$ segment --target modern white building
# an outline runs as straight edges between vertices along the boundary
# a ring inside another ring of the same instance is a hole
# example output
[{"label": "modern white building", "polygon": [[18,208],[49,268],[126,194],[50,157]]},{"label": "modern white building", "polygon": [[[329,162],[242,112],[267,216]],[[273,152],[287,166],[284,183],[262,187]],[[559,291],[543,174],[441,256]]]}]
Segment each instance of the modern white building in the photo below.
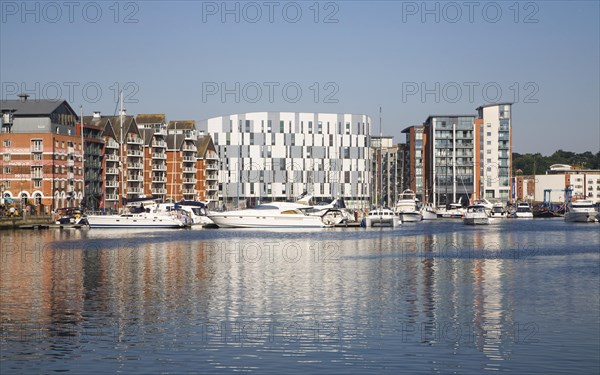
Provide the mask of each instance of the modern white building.
[{"label": "modern white building", "polygon": [[511,133],[512,125],[511,109],[512,103],[498,103],[494,104],[483,105],[477,108],[478,114],[475,124],[479,127],[480,141],[479,155],[480,165],[480,194],[487,199],[494,199],[502,201],[506,201],[510,199],[510,195],[512,139]]},{"label": "modern white building", "polygon": [[367,115],[286,112],[254,112],[215,117],[199,122],[199,130],[211,135],[221,161],[219,176],[219,200],[231,206],[253,205],[262,202],[291,199],[307,192],[317,198],[343,197],[349,206],[368,207],[371,189],[370,144],[371,120]]}]

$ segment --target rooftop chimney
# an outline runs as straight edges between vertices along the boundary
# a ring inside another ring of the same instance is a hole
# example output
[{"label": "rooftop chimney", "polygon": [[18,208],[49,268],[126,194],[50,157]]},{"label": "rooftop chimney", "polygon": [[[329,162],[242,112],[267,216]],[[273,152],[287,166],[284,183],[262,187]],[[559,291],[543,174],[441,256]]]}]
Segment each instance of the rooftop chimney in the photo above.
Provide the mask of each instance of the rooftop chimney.
[{"label": "rooftop chimney", "polygon": [[22,102],[22,103],[27,101],[27,100],[30,95],[22,93],[23,94],[19,94],[18,97],[20,98],[20,102]]},{"label": "rooftop chimney", "polygon": [[93,116],[93,118],[101,118],[101,112],[99,111],[94,111]]}]

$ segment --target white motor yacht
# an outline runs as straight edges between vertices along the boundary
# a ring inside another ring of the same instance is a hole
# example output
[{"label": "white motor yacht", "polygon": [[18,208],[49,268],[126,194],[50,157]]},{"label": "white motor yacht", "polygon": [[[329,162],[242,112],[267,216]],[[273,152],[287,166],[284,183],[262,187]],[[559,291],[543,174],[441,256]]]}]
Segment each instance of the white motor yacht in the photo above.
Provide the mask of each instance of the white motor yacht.
[{"label": "white motor yacht", "polygon": [[589,200],[576,200],[578,201],[573,201],[568,204],[564,217],[565,222],[596,222],[598,213],[595,209],[593,201]]},{"label": "white motor yacht", "polygon": [[514,211],[514,216],[517,218],[533,218],[533,213],[530,204],[525,202],[517,203],[517,207],[515,213]]},{"label": "white motor yacht", "polygon": [[438,216],[436,210],[430,205],[432,204],[427,204],[421,208],[421,213],[423,220],[434,220],[438,218]]},{"label": "white motor yacht", "polygon": [[180,209],[188,213],[188,215],[190,218],[193,226],[203,226],[201,227],[209,226],[214,224],[207,216],[207,207],[206,203],[197,201],[187,201],[183,200],[176,203],[163,203],[159,204],[159,210],[164,211],[170,211]]},{"label": "white motor yacht", "polygon": [[384,208],[380,208],[369,211],[367,215],[364,219],[364,226],[368,228],[368,227],[379,226],[388,226],[395,227],[401,225],[401,220],[392,210]]},{"label": "white motor yacht", "polygon": [[491,223],[491,220],[486,211],[486,207],[483,205],[472,205],[467,207],[467,210],[465,214],[463,219],[463,223],[469,225],[486,225]]},{"label": "white motor yacht", "polygon": [[438,209],[437,212],[437,216],[443,218],[459,218],[457,219],[463,218],[466,211],[462,206],[460,203],[453,203],[451,204],[450,204],[448,209]]},{"label": "white motor yacht", "polygon": [[341,219],[335,215],[328,215],[329,210],[325,210],[319,214],[311,214],[303,211],[312,207],[296,203],[278,202],[258,205],[255,208],[239,210],[220,212],[209,212],[207,216],[218,226],[222,228],[311,228],[330,227],[338,224]]},{"label": "white motor yacht", "polygon": [[420,221],[424,218],[421,213],[417,208],[418,199],[416,198],[416,194],[411,190],[405,190],[400,196],[398,201],[395,207],[395,212],[400,218],[402,222],[416,222]]},{"label": "white motor yacht", "polygon": [[508,214],[508,213],[502,203],[497,203],[495,204],[494,204],[490,212],[490,217],[495,218],[507,218]]}]

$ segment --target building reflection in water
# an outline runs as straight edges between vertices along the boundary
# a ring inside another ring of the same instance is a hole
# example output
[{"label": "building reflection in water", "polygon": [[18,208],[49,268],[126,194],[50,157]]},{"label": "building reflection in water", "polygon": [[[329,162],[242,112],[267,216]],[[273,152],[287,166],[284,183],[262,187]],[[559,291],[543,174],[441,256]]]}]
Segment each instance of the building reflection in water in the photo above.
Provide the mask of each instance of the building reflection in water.
[{"label": "building reflection in water", "polygon": [[91,340],[109,347],[123,345],[194,346],[224,347],[233,341],[246,339],[268,351],[281,350],[292,330],[297,338],[296,355],[308,355],[317,342],[333,352],[338,352],[350,364],[362,360],[354,349],[369,346],[375,338],[396,344],[381,350],[394,352],[400,344],[405,355],[420,351],[422,345],[437,345],[450,348],[453,354],[482,352],[489,368],[499,369],[499,363],[510,354],[515,324],[511,300],[513,259],[499,259],[489,245],[505,240],[498,231],[475,228],[475,231],[451,231],[413,236],[366,233],[365,238],[354,236],[347,240],[337,234],[310,236],[281,236],[276,233],[218,232],[213,239],[203,239],[200,234],[184,232],[188,239],[174,240],[171,231],[148,236],[142,232],[116,238],[104,233],[47,231],[31,236],[19,233],[2,244],[1,313],[3,336],[23,352],[47,345],[57,346],[51,351],[65,355]]}]

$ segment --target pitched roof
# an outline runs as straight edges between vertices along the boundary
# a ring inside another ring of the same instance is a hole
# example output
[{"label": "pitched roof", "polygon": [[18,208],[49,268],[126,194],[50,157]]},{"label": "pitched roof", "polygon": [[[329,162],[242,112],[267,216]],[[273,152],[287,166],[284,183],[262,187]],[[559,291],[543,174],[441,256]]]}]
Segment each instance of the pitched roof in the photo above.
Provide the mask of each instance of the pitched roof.
[{"label": "pitched roof", "polygon": [[168,130],[175,129],[188,130],[186,129],[194,130],[196,126],[196,124],[195,120],[179,120],[177,121],[169,121],[167,128]]},{"label": "pitched roof", "polygon": [[[183,136],[179,135],[172,134],[168,134],[166,137],[167,149],[170,150],[181,150],[184,142],[185,141]],[[177,142],[177,144],[174,143]]]},{"label": "pitched roof", "polygon": [[206,156],[207,150],[211,150],[216,151],[214,144],[210,135],[205,135],[198,138],[198,151],[197,155],[200,157],[204,158]]},{"label": "pitched roof", "polygon": [[[126,133],[133,132],[139,134],[139,130],[137,126],[134,116],[126,115],[122,116],[123,120],[122,122],[123,126],[123,137]],[[121,116],[106,116],[109,118],[112,125],[114,129],[115,134],[120,134],[121,128]]]},{"label": "pitched roof", "polygon": [[136,120],[137,124],[150,124],[165,123],[166,118],[165,114],[140,114],[136,115]]},{"label": "pitched roof", "polygon": [[11,109],[15,110],[14,116],[18,117],[25,116],[31,116],[48,115],[52,113],[64,103],[71,112],[76,115],[75,111],[72,108],[64,99],[53,100],[33,99],[28,99],[24,101],[18,100],[0,100],[0,110],[7,110]]},{"label": "pitched roof", "polygon": [[103,129],[107,128],[105,127],[110,124],[110,122],[109,118],[105,117],[84,116],[83,118],[83,122],[85,126],[95,126]]},{"label": "pitched roof", "polygon": [[156,129],[149,129],[141,128],[143,129],[139,129],[140,135],[144,141],[144,145],[147,147],[151,146],[155,130]]}]

